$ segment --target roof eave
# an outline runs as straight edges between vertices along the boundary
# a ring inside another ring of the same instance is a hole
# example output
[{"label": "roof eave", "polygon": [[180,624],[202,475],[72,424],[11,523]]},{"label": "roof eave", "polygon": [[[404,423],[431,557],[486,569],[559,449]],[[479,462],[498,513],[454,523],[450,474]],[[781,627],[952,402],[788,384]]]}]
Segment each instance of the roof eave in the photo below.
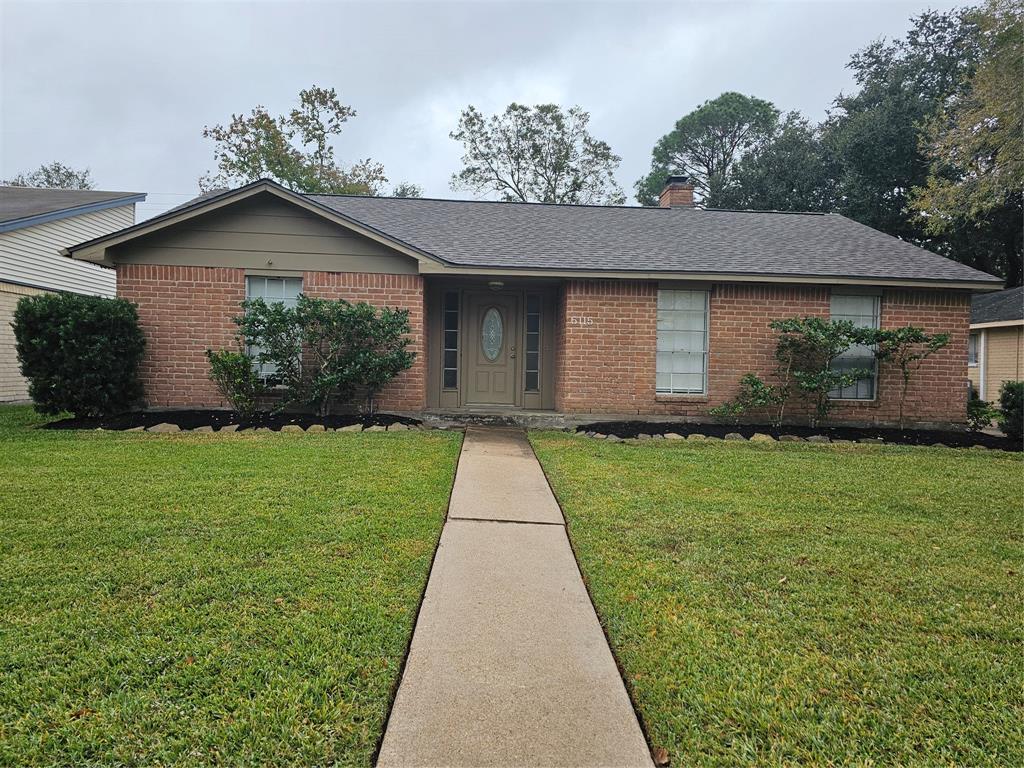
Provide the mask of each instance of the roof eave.
[{"label": "roof eave", "polygon": [[213,211],[255,195],[267,192],[406,254],[420,262],[445,263],[442,259],[415,247],[386,233],[267,179],[263,179],[233,190],[198,201],[192,205],[178,208],[132,226],[62,250],[62,254],[77,259],[110,266],[114,266],[114,262],[107,249],[134,239]]},{"label": "roof eave", "polygon": [[148,196],[144,193],[132,193],[125,196],[71,207],[6,221],[0,223],[0,233],[7,232],[85,214],[145,201]]}]

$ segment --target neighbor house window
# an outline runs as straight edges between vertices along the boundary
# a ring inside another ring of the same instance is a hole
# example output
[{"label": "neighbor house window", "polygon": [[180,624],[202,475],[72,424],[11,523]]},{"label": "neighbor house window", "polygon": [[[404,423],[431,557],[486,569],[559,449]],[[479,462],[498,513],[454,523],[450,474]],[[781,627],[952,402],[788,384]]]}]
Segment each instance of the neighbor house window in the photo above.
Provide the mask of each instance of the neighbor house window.
[{"label": "neighbor house window", "polygon": [[658,394],[702,394],[706,392],[709,295],[707,291],[695,290],[659,290],[657,300],[656,389]]},{"label": "neighbor house window", "polygon": [[459,329],[459,292],[445,292],[444,297],[443,322],[443,354],[442,385],[444,389],[456,389],[458,385]]},{"label": "neighbor house window", "polygon": [[[279,303],[289,307],[295,307],[302,290],[302,278],[285,277],[246,276],[246,299],[262,299],[268,304]],[[257,365],[257,370],[261,377],[269,381],[273,381],[277,372],[277,366],[270,363],[265,363]],[[249,354],[254,357],[261,352],[261,348],[251,345],[248,349]]]},{"label": "neighbor house window", "polygon": [[970,333],[968,341],[968,365],[973,367],[978,365],[978,357],[979,337],[979,333]]},{"label": "neighbor house window", "polygon": [[[876,397],[877,377],[877,365],[873,348],[865,345],[853,345],[834,360],[832,368],[837,371],[849,371],[858,369],[871,370],[871,375],[852,384],[832,391],[828,396],[834,399],[872,400]],[[831,298],[831,319],[851,321],[856,327],[876,329],[880,327],[880,297],[869,295],[849,295],[833,294]]]}]

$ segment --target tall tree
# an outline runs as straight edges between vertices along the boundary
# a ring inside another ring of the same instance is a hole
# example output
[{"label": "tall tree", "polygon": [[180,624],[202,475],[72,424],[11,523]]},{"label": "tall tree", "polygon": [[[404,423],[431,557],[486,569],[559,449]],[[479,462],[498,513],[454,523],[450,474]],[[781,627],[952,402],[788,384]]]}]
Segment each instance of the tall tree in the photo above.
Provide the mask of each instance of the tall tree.
[{"label": "tall tree", "polygon": [[392,191],[391,196],[399,198],[423,198],[423,190],[419,185],[409,182],[401,182],[396,184]]},{"label": "tall tree", "polygon": [[463,144],[462,170],[451,177],[452,189],[468,189],[477,194],[497,193],[503,201],[537,202],[575,204],[622,204],[626,198],[613,176],[621,160],[605,142],[594,138],[588,131],[590,115],[577,105],[566,110],[556,104],[543,104],[532,107],[512,102],[503,113],[486,118],[471,104],[462,112],[457,129],[449,137]]},{"label": "tall tree", "polygon": [[875,42],[853,55],[849,64],[859,88],[855,94],[838,96],[824,128],[825,141],[841,166],[839,181],[840,212],[874,228],[919,244],[932,244],[921,223],[916,220],[908,205],[911,188],[925,184],[929,163],[920,145],[921,128],[936,112],[944,100],[957,92],[973,70],[978,57],[977,27],[964,9],[943,12],[928,11],[911,20],[913,25],[904,39]]},{"label": "tall tree", "polygon": [[341,103],[335,90],[314,86],[299,93],[299,106],[286,115],[271,116],[265,107],[258,105],[247,115],[233,115],[230,124],[203,128],[203,136],[215,141],[214,154],[217,170],[199,178],[200,189],[205,191],[248,183],[261,178],[270,178],[293,190],[309,193],[334,194],[378,194],[387,180],[382,165],[367,158],[346,166],[336,161],[333,140],[341,134],[344,124],[357,114],[353,108]]},{"label": "tall tree", "polygon": [[673,130],[658,141],[653,150],[650,174],[635,182],[636,196],[640,204],[655,205],[666,177],[672,174],[688,175],[693,182],[697,194],[709,208],[720,205],[718,196],[726,184],[732,170],[743,156],[767,143],[777,133],[780,113],[771,102],[733,92],[726,92],[679,119]]},{"label": "tall tree", "polygon": [[942,109],[928,124],[923,147],[930,162],[926,184],[913,190],[912,205],[927,233],[943,236],[964,232],[977,233],[992,242],[991,261],[977,265],[1005,275],[1009,286],[1021,285],[1024,269],[1022,265],[1024,169],[1024,18],[1020,0],[992,0],[972,17],[980,31],[980,60],[963,93],[947,100]]},{"label": "tall tree", "polygon": [[736,163],[719,193],[715,194],[717,206],[750,210],[808,211],[832,211],[836,203],[836,169],[830,155],[822,144],[819,129],[798,113],[787,114],[775,136],[762,145],[751,150]]},{"label": "tall tree", "polygon": [[20,173],[10,180],[0,181],[0,185],[26,187],[81,190],[87,190],[96,188],[89,169],[77,170],[57,160],[48,164],[44,164],[34,171],[27,173]]}]

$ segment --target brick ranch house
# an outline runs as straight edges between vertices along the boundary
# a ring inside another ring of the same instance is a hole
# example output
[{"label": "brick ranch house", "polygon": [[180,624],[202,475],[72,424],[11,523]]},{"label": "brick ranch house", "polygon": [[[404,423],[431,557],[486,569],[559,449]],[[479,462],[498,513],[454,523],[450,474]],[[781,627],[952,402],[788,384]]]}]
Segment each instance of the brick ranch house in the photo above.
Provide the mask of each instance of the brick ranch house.
[{"label": "brick ranch house", "polygon": [[[836,215],[708,210],[694,208],[692,184],[672,176],[657,207],[578,206],[297,194],[267,180],[199,199],[156,218],[68,249],[66,255],[116,269],[118,295],[137,303],[148,346],[142,373],[149,407],[214,407],[226,405],[209,379],[204,350],[234,346],[234,317],[246,296],[290,301],[300,293],[408,309],[417,361],[382,392],[381,407],[399,411],[543,411],[707,418],[708,409],[735,396],[741,375],[772,371],[775,336],[768,326],[772,319],[809,314],[889,327],[910,324],[953,334],[950,346],[927,361],[912,386],[907,405],[908,420],[924,424],[964,422],[967,395],[967,354],[971,292],[1001,288],[996,278]],[[835,421],[885,423],[896,419],[897,373],[883,365],[872,378],[836,394]],[[862,368],[853,349],[845,363]]]}]

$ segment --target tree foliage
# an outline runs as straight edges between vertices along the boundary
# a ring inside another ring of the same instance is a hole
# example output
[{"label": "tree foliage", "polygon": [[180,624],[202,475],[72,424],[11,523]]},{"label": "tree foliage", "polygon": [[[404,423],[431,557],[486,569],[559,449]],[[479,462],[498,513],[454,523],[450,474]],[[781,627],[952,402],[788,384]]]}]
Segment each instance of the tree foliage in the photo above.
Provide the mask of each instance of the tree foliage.
[{"label": "tree foliage", "polygon": [[423,190],[420,186],[410,182],[399,182],[393,189],[391,196],[398,198],[423,198]]},{"label": "tree foliage", "polygon": [[577,105],[566,110],[556,104],[526,105],[512,103],[501,113],[487,118],[471,105],[462,112],[457,129],[449,135],[463,145],[462,170],[452,176],[451,185],[454,190],[465,189],[481,195],[497,193],[502,201],[536,202],[574,204],[621,204],[626,200],[613,175],[622,159],[613,153],[608,144],[593,137],[588,130],[590,115]]},{"label": "tree foliage", "polygon": [[75,294],[42,294],[20,298],[15,310],[13,325],[21,373],[29,380],[29,393],[39,413],[54,414],[69,411],[80,417],[93,417],[114,414],[129,410],[141,397],[143,392],[138,372],[145,345],[135,305],[125,300]]},{"label": "tree foliage", "polygon": [[677,120],[672,131],[661,138],[653,149],[650,173],[635,183],[636,197],[641,204],[656,205],[667,176],[674,174],[686,175],[693,181],[696,195],[709,207],[717,207],[720,203],[718,199],[734,167],[743,157],[768,143],[778,132],[780,113],[771,102],[733,92],[726,92]]},{"label": "tree foliage", "polygon": [[738,161],[723,182],[721,191],[715,195],[715,202],[721,207],[749,210],[809,211],[833,211],[837,202],[837,171],[832,157],[822,142],[820,129],[796,112],[787,115],[772,138],[752,149]]},{"label": "tree foliage", "polygon": [[329,414],[332,402],[350,403],[359,395],[365,396],[372,411],[376,393],[395,376],[412,365],[416,354],[408,350],[410,329],[408,311],[385,307],[378,309],[368,303],[314,298],[301,295],[293,308],[279,302],[267,303],[262,298],[243,302],[244,313],[235,319],[245,344],[254,350],[255,363],[272,365],[275,369],[274,381],[284,386],[283,407],[294,404],[314,407],[322,418]]},{"label": "tree foliage", "polygon": [[866,342],[874,346],[876,359],[880,362],[886,362],[894,365],[899,369],[901,376],[901,386],[899,400],[899,427],[904,428],[904,406],[911,379],[916,374],[924,360],[948,345],[950,340],[949,333],[927,334],[920,328],[913,326],[899,328],[870,330],[867,334]]},{"label": "tree foliage", "polygon": [[88,168],[80,170],[75,169],[59,161],[55,161],[48,164],[44,164],[35,170],[28,173],[20,173],[9,180],[0,181],[0,185],[9,186],[77,190],[88,190],[96,188]]},{"label": "tree foliage", "polygon": [[997,260],[979,266],[1002,271],[1011,287],[1022,283],[1022,233],[1024,178],[1024,20],[1019,0],[990,0],[985,8],[969,16],[980,31],[980,56],[976,70],[967,78],[965,86],[949,98],[928,122],[921,147],[930,163],[927,179],[913,191],[912,206],[920,214],[917,220],[928,234],[942,236],[973,230],[989,234]]},{"label": "tree foliage", "polygon": [[378,194],[387,180],[382,165],[367,158],[346,166],[336,159],[334,141],[341,133],[346,122],[357,114],[353,108],[341,103],[335,90],[313,86],[299,92],[299,106],[284,115],[272,116],[264,106],[258,105],[248,115],[234,114],[228,126],[218,125],[204,127],[203,136],[213,140],[216,172],[209,172],[198,180],[203,191],[236,186],[269,177],[292,190],[307,193],[334,194]]}]

